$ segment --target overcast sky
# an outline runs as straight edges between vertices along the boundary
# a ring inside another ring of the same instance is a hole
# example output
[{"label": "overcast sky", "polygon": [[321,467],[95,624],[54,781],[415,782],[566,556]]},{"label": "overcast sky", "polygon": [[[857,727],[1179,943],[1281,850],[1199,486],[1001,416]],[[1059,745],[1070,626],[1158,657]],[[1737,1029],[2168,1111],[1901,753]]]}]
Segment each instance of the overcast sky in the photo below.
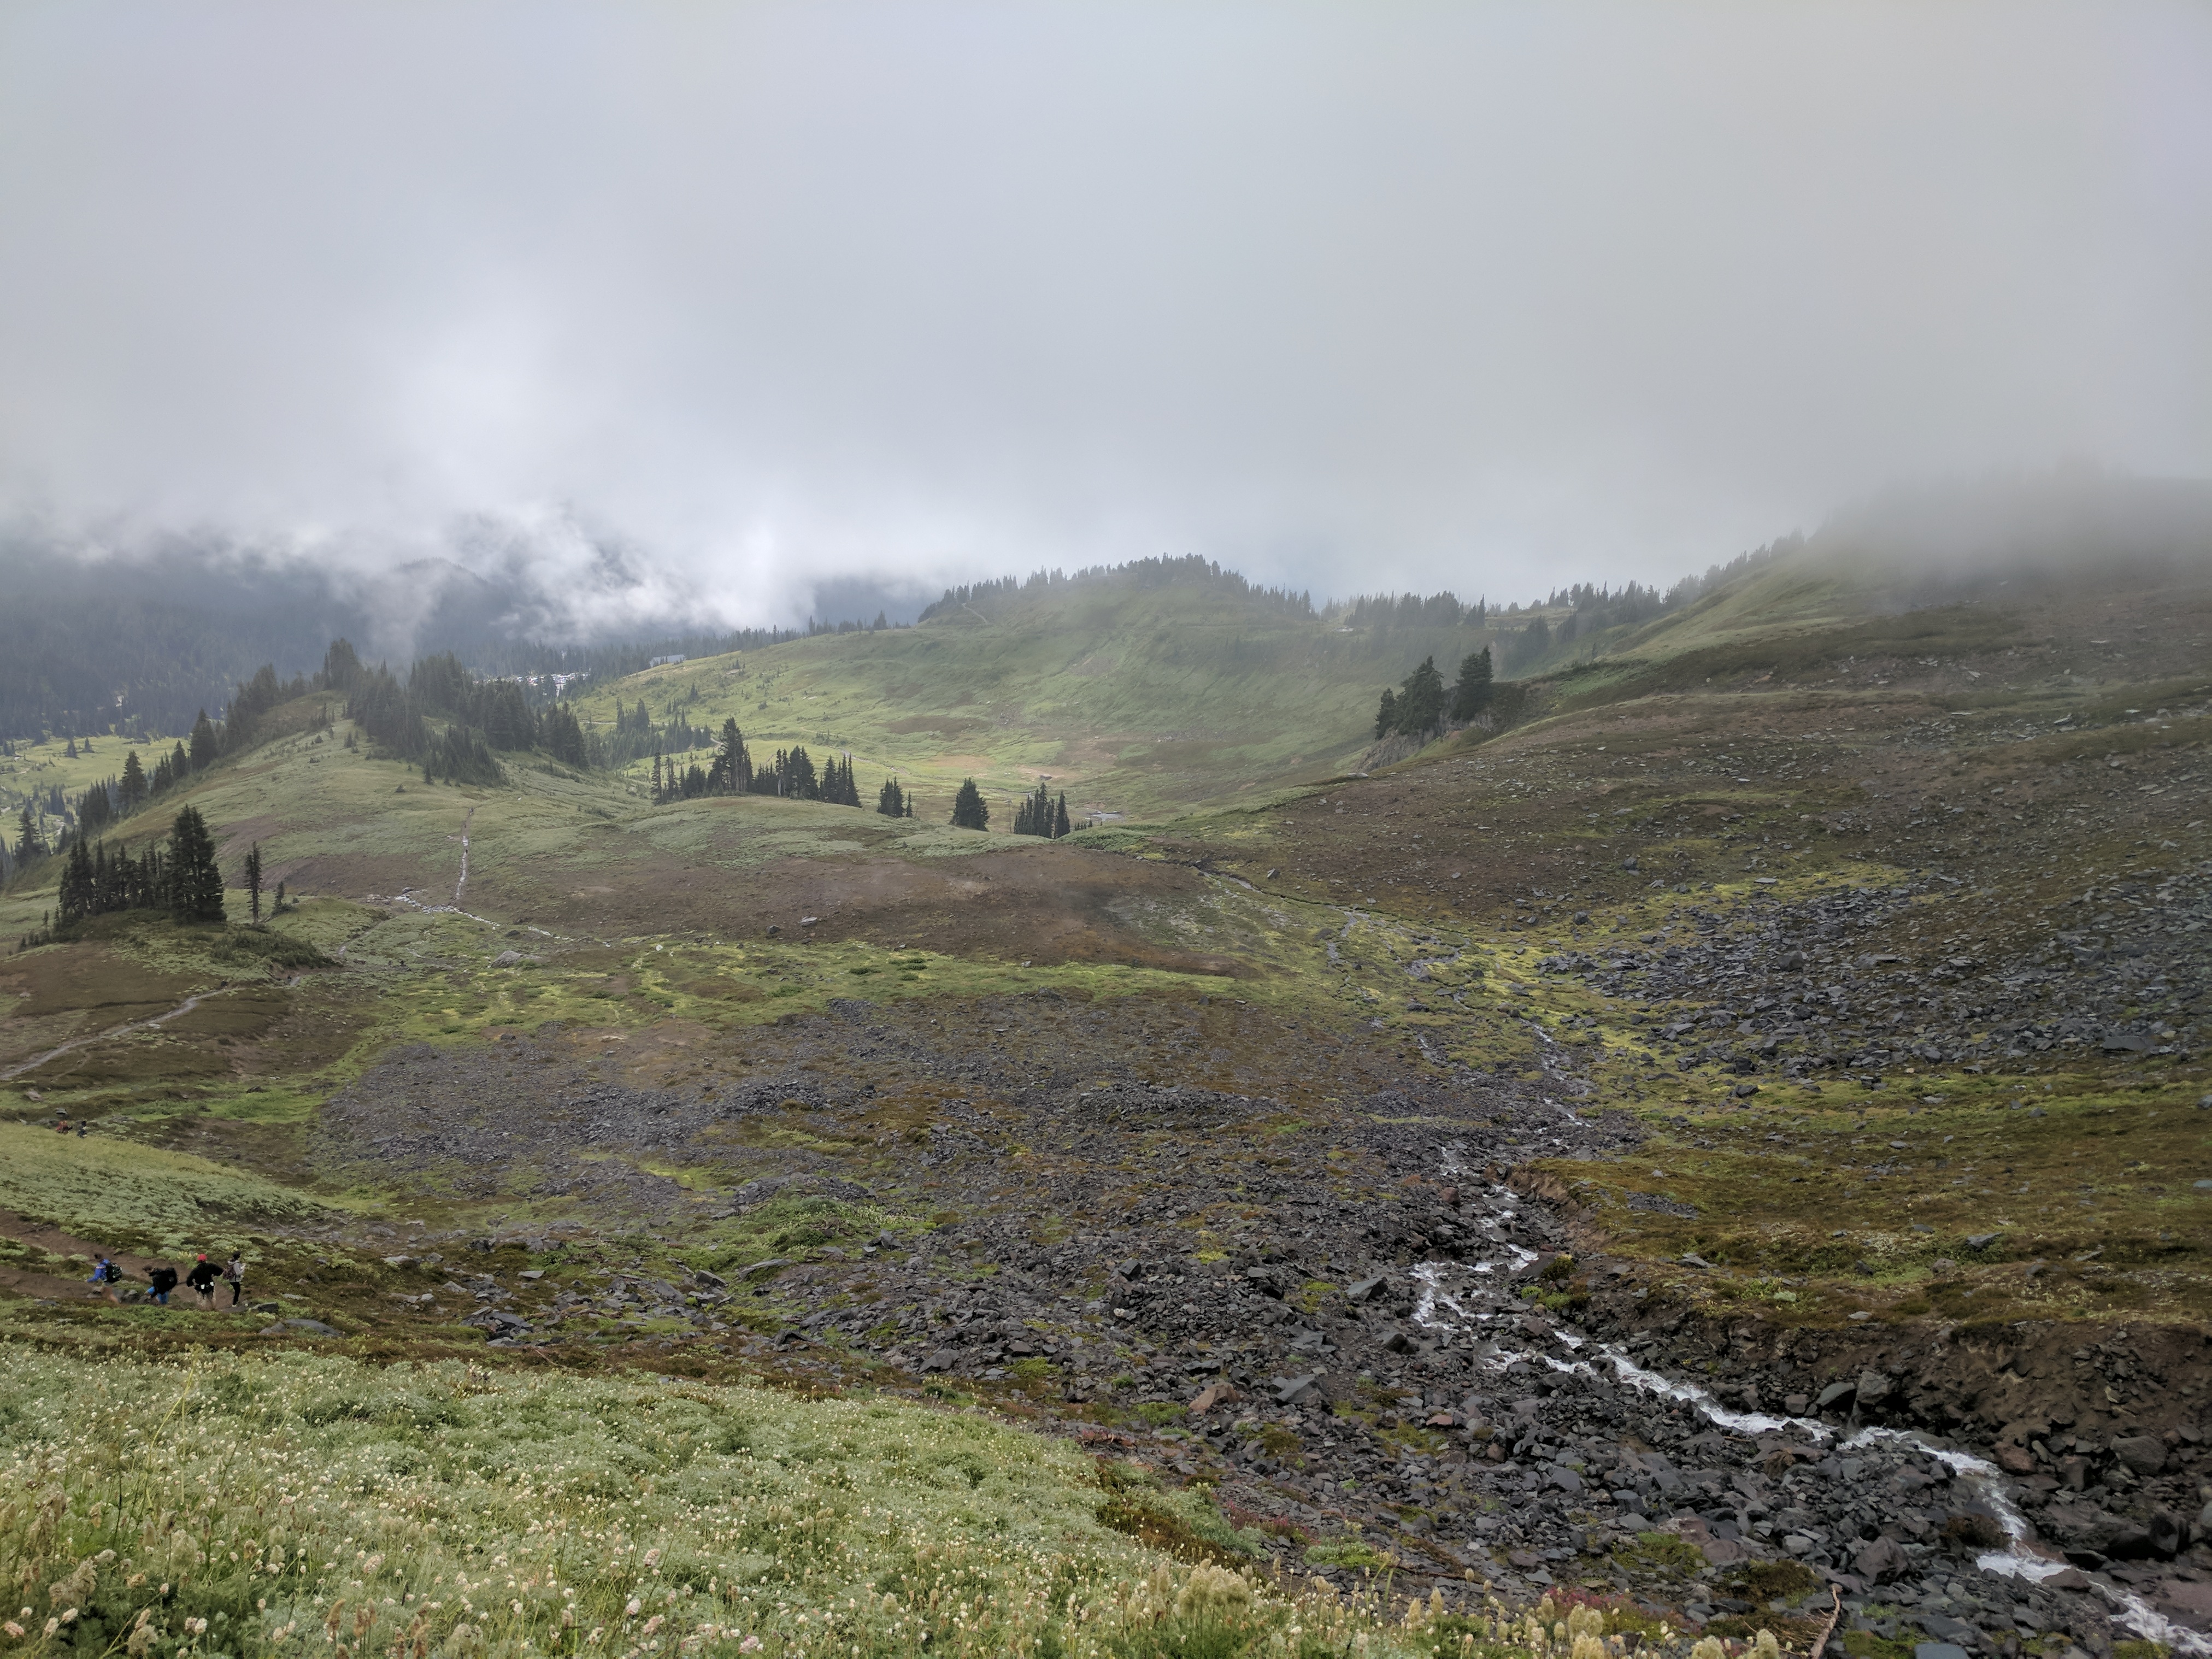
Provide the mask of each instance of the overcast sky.
[{"label": "overcast sky", "polygon": [[1488,4],[927,3],[105,4],[14,0],[0,11],[0,507],[119,542],[155,529],[204,530],[368,562],[451,545],[483,524],[557,561],[607,540],[738,618],[766,619],[827,574],[883,570],[943,580],[1192,550],[1325,594],[1405,586],[1516,599],[1571,579],[1667,578],[1762,542],[1891,479],[2087,458],[2149,473],[2212,473],[2212,9],[2199,3]]}]

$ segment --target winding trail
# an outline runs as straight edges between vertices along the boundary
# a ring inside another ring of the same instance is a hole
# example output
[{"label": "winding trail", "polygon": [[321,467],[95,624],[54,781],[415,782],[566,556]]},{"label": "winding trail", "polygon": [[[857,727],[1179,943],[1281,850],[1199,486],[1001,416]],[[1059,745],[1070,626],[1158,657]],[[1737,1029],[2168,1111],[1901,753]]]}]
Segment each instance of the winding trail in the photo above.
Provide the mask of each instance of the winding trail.
[{"label": "winding trail", "polygon": [[[1567,1356],[1512,1346],[1499,1340],[1480,1341],[1486,1364],[1501,1369],[1517,1361],[1536,1361],[1557,1371],[1593,1376],[1599,1363],[1610,1366],[1618,1382],[1640,1392],[1687,1404],[1717,1428],[1740,1435],[1795,1433],[1844,1451],[1889,1443],[1939,1461],[1976,1491],[2004,1529],[2007,1546],[1976,1557],[1976,1565],[1987,1573],[2030,1581],[2042,1581],[2068,1569],[2069,1564],[2056,1550],[2034,1540],[2033,1529],[2013,1499],[2003,1474],[1987,1460],[1942,1445],[1920,1431],[1868,1425],[1844,1440],[1834,1426],[1817,1419],[1730,1409],[1698,1386],[1643,1367],[1610,1344],[1597,1343],[1564,1327],[1552,1333]],[[1446,1146],[1439,1165],[1444,1177],[1477,1186],[1486,1210],[1477,1223],[1495,1253],[1469,1262],[1432,1259],[1412,1269],[1419,1291],[1413,1320],[1428,1330],[1480,1337],[1483,1327],[1496,1322],[1498,1336],[1519,1333],[1504,1283],[1513,1272],[1535,1260],[1534,1253],[1500,1236],[1523,1200],[1509,1188],[1484,1183]],[[2133,1590],[2091,1574],[2089,1585],[2109,1606],[2112,1620],[2135,1637],[2164,1644],[2173,1653],[2212,1659],[2212,1638],[2172,1622]]]},{"label": "winding trail", "polygon": [[0,1069],[0,1081],[9,1080],[37,1069],[63,1054],[136,1031],[155,1028],[196,1008],[207,997],[222,994],[220,990],[194,994],[175,1007],[148,1018],[126,1023],[94,1034],[74,1039],[6,1069]]}]

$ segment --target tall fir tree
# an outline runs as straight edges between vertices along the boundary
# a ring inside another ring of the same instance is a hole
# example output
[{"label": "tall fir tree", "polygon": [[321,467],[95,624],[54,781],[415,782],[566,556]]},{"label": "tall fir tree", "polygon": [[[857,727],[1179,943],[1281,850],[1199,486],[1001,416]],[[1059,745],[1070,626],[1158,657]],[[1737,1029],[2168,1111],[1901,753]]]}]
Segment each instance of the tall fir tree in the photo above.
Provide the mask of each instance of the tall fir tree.
[{"label": "tall fir tree", "polygon": [[1396,696],[1395,690],[1387,688],[1382,691],[1374,728],[1374,736],[1378,740],[1391,734],[1395,730],[1397,719]]},{"label": "tall fir tree", "polygon": [[1488,707],[1493,694],[1493,665],[1489,647],[1486,646],[1480,651],[1463,657],[1450,701],[1450,719],[1462,723],[1473,720]]},{"label": "tall fir tree", "polygon": [[1441,727],[1446,711],[1445,687],[1432,656],[1429,656],[1403,683],[1396,702],[1395,728],[1400,734],[1425,737]]},{"label": "tall fir tree", "polygon": [[708,774],[710,792],[720,793],[745,793],[751,786],[751,763],[740,729],[733,717],[726,718],[721,731],[718,750]]},{"label": "tall fir tree", "polygon": [[58,917],[61,926],[67,927],[93,914],[97,894],[94,862],[82,838],[72,842],[61,880],[58,896]]},{"label": "tall fir tree", "polygon": [[147,778],[136,750],[127,751],[119,785],[121,811],[126,815],[135,811],[144,801],[149,792]]},{"label": "tall fir tree", "polygon": [[197,807],[187,806],[180,811],[173,822],[171,836],[170,878],[172,913],[179,921],[191,922],[220,922],[223,918],[223,881],[217,864],[215,842]]},{"label": "tall fir tree", "polygon": [[217,733],[205,710],[201,709],[191,733],[190,763],[191,770],[201,771],[212,766],[219,757],[220,744]]},{"label": "tall fir tree", "polygon": [[904,793],[896,779],[886,779],[880,788],[876,809],[878,814],[891,817],[900,817],[907,815]]},{"label": "tall fir tree", "polygon": [[952,826],[977,830],[988,830],[990,812],[980,790],[972,778],[964,779],[957,793],[950,820]]},{"label": "tall fir tree", "polygon": [[257,842],[251,846],[244,865],[244,880],[249,894],[251,921],[253,926],[259,927],[262,918],[263,865]]},{"label": "tall fir tree", "polygon": [[1058,797],[1053,835],[1054,839],[1066,836],[1071,831],[1071,824],[1064,792]]}]

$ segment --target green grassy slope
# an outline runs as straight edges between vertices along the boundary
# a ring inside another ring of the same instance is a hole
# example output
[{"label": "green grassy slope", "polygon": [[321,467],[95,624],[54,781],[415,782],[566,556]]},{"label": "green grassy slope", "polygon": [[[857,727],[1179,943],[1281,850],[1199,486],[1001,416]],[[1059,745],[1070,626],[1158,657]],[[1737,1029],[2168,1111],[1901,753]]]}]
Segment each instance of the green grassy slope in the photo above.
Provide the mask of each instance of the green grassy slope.
[{"label": "green grassy slope", "polygon": [[[578,703],[582,716],[611,728],[615,702],[646,701],[656,716],[678,700],[691,723],[715,727],[734,716],[757,753],[795,744],[855,755],[864,793],[892,772],[921,788],[923,815],[942,818],[960,779],[975,775],[999,805],[1045,777],[1067,792],[1071,811],[1151,816],[1338,769],[1365,748],[1375,697],[1428,654],[1474,649],[1482,637],[1462,629],[1376,637],[1194,585],[1136,590],[1098,582],[1021,599],[987,616],[961,610],[907,629],[821,636],[750,653],[667,666],[598,690]],[[641,781],[650,763],[637,763],[628,776]]]}]

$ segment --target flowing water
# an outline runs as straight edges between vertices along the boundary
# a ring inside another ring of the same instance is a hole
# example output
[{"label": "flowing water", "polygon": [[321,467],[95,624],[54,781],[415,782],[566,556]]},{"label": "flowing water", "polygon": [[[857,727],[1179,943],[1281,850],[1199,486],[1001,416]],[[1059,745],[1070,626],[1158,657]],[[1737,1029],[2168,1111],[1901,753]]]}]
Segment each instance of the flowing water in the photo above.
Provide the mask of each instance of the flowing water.
[{"label": "flowing water", "polygon": [[[1489,1242],[1482,1260],[1425,1261],[1412,1270],[1417,1287],[1415,1323],[1441,1334],[1481,1337],[1488,1324],[1508,1329],[1519,1310],[1507,1303],[1506,1279],[1536,1259],[1535,1253],[1503,1237],[1523,1200],[1505,1186],[1486,1185],[1470,1194],[1471,1173],[1449,1147],[1441,1164],[1443,1177],[1462,1183],[1462,1208]],[[1480,1362],[1498,1370],[1517,1362],[1540,1363],[1557,1371],[1594,1376],[1598,1364],[1609,1365],[1617,1381],[1642,1393],[1688,1405],[1719,1429],[1744,1436],[1797,1434],[1819,1445],[1835,1442],[1838,1430],[1819,1419],[1731,1409],[1693,1382],[1670,1377],[1638,1364],[1616,1348],[1562,1328],[1553,1333],[1565,1354],[1482,1342]],[[1839,1451],[1894,1444],[1940,1462],[1972,1488],[2004,1528],[2008,1547],[1976,1558],[1984,1572],[2040,1582],[2068,1568],[2068,1563],[2033,1540],[2032,1528],[2014,1501],[2002,1472],[1984,1459],[1936,1444],[1918,1431],[1869,1425],[1838,1444]],[[2092,1588],[2111,1606],[2112,1620],[2133,1636],[2164,1644],[2180,1654],[2212,1656],[2212,1638],[2172,1623],[2133,1591],[2093,1577]],[[1468,1304],[1494,1299],[1501,1305],[1486,1308]]]}]

